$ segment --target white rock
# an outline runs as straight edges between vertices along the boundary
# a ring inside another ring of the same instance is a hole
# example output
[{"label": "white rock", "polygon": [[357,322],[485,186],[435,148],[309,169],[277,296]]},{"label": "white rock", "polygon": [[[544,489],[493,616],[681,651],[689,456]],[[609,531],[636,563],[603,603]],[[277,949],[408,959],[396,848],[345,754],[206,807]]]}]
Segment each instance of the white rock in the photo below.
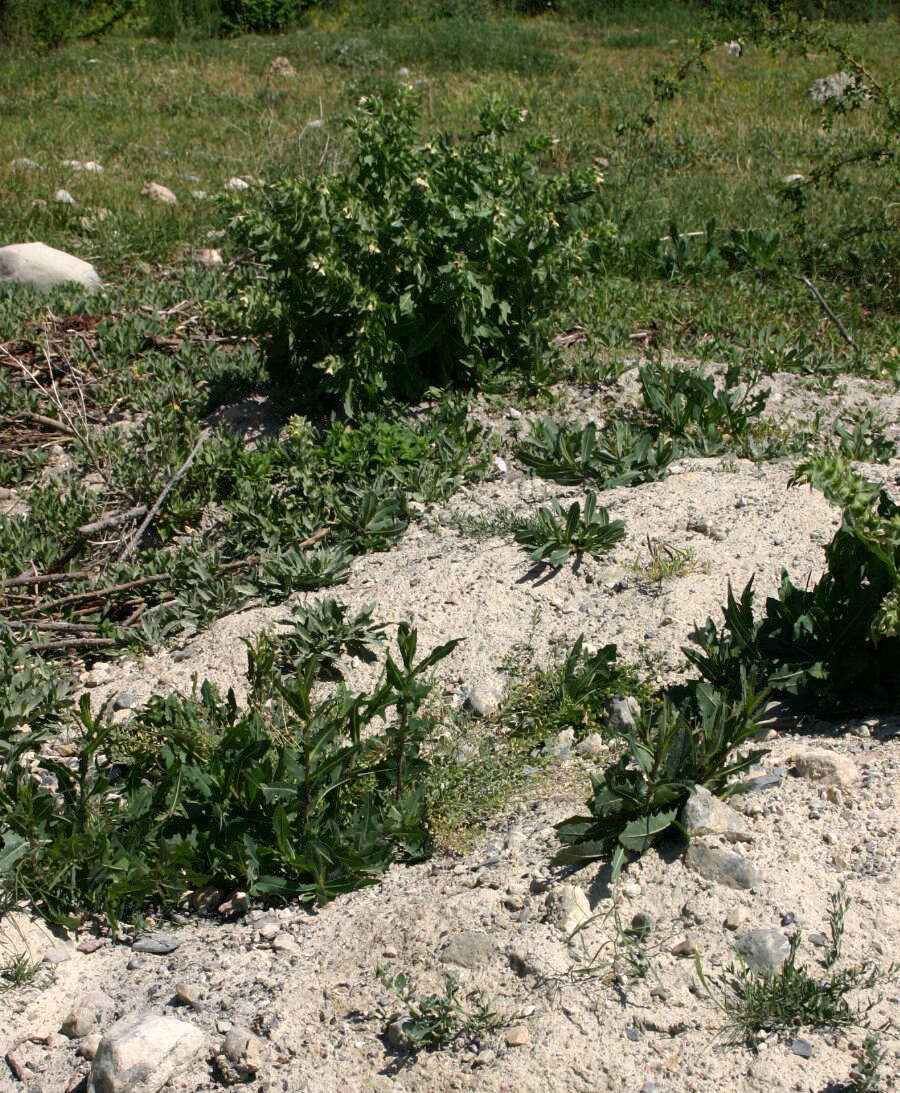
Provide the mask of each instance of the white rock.
[{"label": "white rock", "polygon": [[156,1093],[183,1067],[194,1059],[205,1047],[205,1035],[196,1026],[172,1017],[143,1012],[138,1012],[123,1017],[110,1028],[101,1040],[88,1078],[87,1093]]},{"label": "white rock", "polygon": [[579,742],[574,749],[576,754],[584,758],[595,760],[602,758],[606,753],[606,744],[602,736],[598,733],[592,733]]},{"label": "white rock", "polygon": [[99,276],[92,265],[67,253],[38,242],[14,244],[0,248],[0,282],[10,282],[32,285],[45,292],[58,285],[76,282],[91,291],[98,291],[102,286]]},{"label": "white rock", "polygon": [[831,786],[844,790],[851,788],[859,781],[860,775],[855,763],[852,759],[824,750],[811,750],[793,756],[794,771],[799,776],[826,786]]},{"label": "white rock", "polygon": [[62,188],[57,190],[54,196],[54,201],[59,204],[74,205],[75,201],[74,197],[70,194],[68,190]]},{"label": "white rock", "polygon": [[94,161],[63,160],[61,165],[77,172],[84,172],[89,173],[102,174],[104,170],[101,164]]},{"label": "white rock", "polygon": [[709,835],[724,835],[729,842],[752,842],[752,835],[744,818],[703,786],[696,786],[682,810],[681,820],[689,837]]},{"label": "white rock", "polygon": [[606,709],[609,726],[615,733],[630,733],[636,728],[636,720],[640,715],[640,705],[633,696],[612,698],[607,704]]},{"label": "white rock", "polygon": [[156,182],[149,182],[141,191],[141,195],[149,198],[159,203],[171,205],[177,204],[177,199],[174,193],[167,187]]},{"label": "white rock", "polygon": [[10,165],[14,168],[37,170],[43,170],[40,164],[34,160],[28,157],[20,157],[11,161]]},{"label": "white rock", "polygon": [[585,892],[580,888],[571,884],[562,884],[552,889],[548,894],[546,901],[549,921],[567,935],[571,934],[591,917],[591,907]]},{"label": "white rock", "polygon": [[268,74],[274,76],[284,78],[292,78],[296,76],[296,71],[288,58],[284,56],[276,56],[269,64],[267,70]]},{"label": "white rock", "polygon": [[503,697],[503,690],[501,685],[491,680],[474,686],[467,694],[464,703],[464,708],[475,716],[483,718],[492,716],[498,709]]},{"label": "white rock", "polygon": [[234,176],[225,183],[225,188],[229,190],[240,191],[244,191],[249,189],[249,183],[237,176]]},{"label": "white rock", "polygon": [[199,248],[193,252],[193,259],[200,264],[208,266],[215,266],[224,264],[221,252],[217,249],[211,248]]}]

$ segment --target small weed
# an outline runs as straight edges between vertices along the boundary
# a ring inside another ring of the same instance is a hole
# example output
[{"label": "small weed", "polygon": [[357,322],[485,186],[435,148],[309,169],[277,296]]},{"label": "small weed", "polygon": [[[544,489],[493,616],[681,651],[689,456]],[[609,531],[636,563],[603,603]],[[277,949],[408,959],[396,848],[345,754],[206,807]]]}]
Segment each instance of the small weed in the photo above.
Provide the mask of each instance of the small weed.
[{"label": "small weed", "polygon": [[531,559],[559,569],[573,552],[577,555],[587,552],[595,557],[607,552],[625,537],[625,526],[622,520],[610,521],[607,508],[597,505],[597,495],[589,491],[585,496],[583,516],[581,506],[576,500],[566,511],[555,499],[549,508],[541,507],[534,518],[516,533],[516,541],[532,550]]},{"label": "small weed", "polygon": [[464,999],[460,999],[461,987],[458,976],[452,972],[445,973],[442,993],[424,994],[417,992],[412,982],[405,973],[390,974],[379,964],[376,974],[383,985],[396,996],[403,1006],[403,1012],[390,1018],[390,1024],[401,1021],[403,1045],[411,1052],[447,1048],[458,1042],[472,1042],[488,1032],[495,1031],[510,1023],[513,1018],[505,1018],[495,1011],[481,989],[471,990]]},{"label": "small weed", "polygon": [[846,1093],[873,1093],[881,1087],[879,1071],[886,1054],[886,1049],[881,1048],[879,1040],[875,1033],[868,1032],[856,1056],[856,1062],[850,1073],[850,1080],[846,1087]]},{"label": "small weed", "polygon": [[46,966],[41,960],[33,961],[25,953],[19,953],[10,957],[0,968],[0,991],[33,986],[43,990],[55,982],[55,970]]},{"label": "small weed", "polygon": [[874,1001],[864,1005],[853,1005],[849,997],[853,992],[873,989],[887,974],[868,964],[831,973],[827,978],[818,978],[795,963],[801,938],[799,932],[791,939],[789,955],[781,969],[763,974],[754,973],[744,963],[728,968],[729,981],[720,1000],[715,996],[705,978],[698,957],[696,963],[699,977],[710,997],[726,1015],[735,1034],[752,1043],[754,1034],[760,1031],[782,1031],[800,1028],[832,1028],[862,1025]]},{"label": "small weed", "polygon": [[835,431],[839,439],[838,448],[841,454],[848,459],[856,461],[884,463],[890,461],[896,453],[896,445],[883,433],[887,423],[871,410],[866,410],[855,415],[850,424],[850,428],[845,428],[839,421],[835,425]]},{"label": "small weed", "polygon": [[632,564],[632,571],[639,580],[653,582],[660,584],[664,581],[683,577],[701,568],[694,551],[690,548],[681,549],[660,540],[655,540],[647,536],[648,559],[636,558]]},{"label": "small weed", "polygon": [[457,531],[460,535],[479,542],[490,538],[511,537],[527,525],[528,519],[519,511],[507,506],[498,506],[485,512],[474,515],[458,512],[451,513],[446,521],[446,525]]}]

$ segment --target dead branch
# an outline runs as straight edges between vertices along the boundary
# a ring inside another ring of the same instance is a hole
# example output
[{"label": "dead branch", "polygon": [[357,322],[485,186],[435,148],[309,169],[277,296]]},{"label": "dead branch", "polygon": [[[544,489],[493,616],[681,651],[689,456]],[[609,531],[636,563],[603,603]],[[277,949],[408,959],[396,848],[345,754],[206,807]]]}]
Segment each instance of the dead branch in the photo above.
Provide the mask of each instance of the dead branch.
[{"label": "dead branch", "polygon": [[77,603],[100,599],[104,600],[117,593],[163,581],[169,578],[169,574],[155,574],[116,585],[99,588],[69,595],[50,602],[38,605],[24,613],[24,617],[31,617],[37,613],[44,613]]},{"label": "dead branch", "polygon": [[201,433],[187,458],[173,475],[169,479],[157,499],[152,506],[141,524],[127,542],[119,555],[119,561],[123,561],[131,554],[174,486],[184,475],[194,460],[209,433],[209,429],[204,429]]},{"label": "dead branch", "polygon": [[85,538],[105,529],[118,526],[145,515],[147,511],[147,505],[138,505],[122,512],[107,512],[94,521],[81,525],[76,529],[79,536]]},{"label": "dead branch", "polygon": [[830,307],[820,292],[807,276],[800,275],[793,275],[795,279],[806,285],[810,290],[821,306],[828,317],[836,327],[848,345],[855,349],[857,345],[838,317]]},{"label": "dead branch", "polygon": [[11,588],[41,584],[65,582],[90,578],[92,574],[88,571],[72,571],[63,573],[34,574],[30,575],[26,574],[0,581],[0,591]]}]

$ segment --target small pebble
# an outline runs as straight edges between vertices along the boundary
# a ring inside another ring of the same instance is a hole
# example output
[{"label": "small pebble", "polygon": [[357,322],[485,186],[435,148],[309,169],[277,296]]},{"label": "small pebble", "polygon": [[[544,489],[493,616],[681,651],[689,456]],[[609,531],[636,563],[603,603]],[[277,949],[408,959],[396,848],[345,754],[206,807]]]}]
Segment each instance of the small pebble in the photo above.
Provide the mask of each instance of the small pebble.
[{"label": "small pebble", "polygon": [[505,1041],[508,1047],[512,1047],[523,1046],[529,1042],[530,1036],[527,1026],[518,1025],[520,1026],[514,1026],[508,1030],[505,1037]]},{"label": "small pebble", "polygon": [[813,1054],[813,1046],[806,1040],[798,1038],[791,1043],[789,1048],[790,1052],[803,1058],[810,1059]]}]

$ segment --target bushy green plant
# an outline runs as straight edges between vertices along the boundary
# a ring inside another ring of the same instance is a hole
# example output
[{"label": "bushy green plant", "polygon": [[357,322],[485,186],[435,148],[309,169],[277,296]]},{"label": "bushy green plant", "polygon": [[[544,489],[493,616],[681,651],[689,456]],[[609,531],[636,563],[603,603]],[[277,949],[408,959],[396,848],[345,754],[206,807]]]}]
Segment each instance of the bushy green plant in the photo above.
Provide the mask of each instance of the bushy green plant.
[{"label": "bushy green plant", "polygon": [[555,499],[549,507],[539,507],[537,514],[515,533],[517,542],[532,550],[531,558],[537,562],[544,562],[554,567],[561,567],[573,552],[580,555],[585,552],[598,556],[607,552],[625,537],[625,523],[620,520],[610,521],[608,510],[597,504],[597,495],[591,491],[585,494],[583,515],[581,505],[577,500],[566,511]]},{"label": "bushy green plant", "polygon": [[[170,697],[139,712],[128,734],[120,733],[83,698],[78,712],[79,744],[74,769],[40,751],[46,730],[5,737],[0,757],[0,815],[4,834],[0,862],[4,899],[9,905],[25,897],[46,917],[63,922],[74,912],[92,912],[110,917],[140,913],[147,905],[172,906],[189,888],[209,883],[242,888],[260,897],[322,900],[369,882],[393,860],[421,857],[428,849],[423,745],[429,722],[421,710],[430,689],[426,673],[457,644],[449,642],[416,661],[417,633],[402,623],[397,632],[398,660],[387,654],[384,681],[370,693],[352,694],[341,685],[333,695],[316,702],[311,693],[320,668],[316,655],[296,664],[294,674],[254,673],[250,706],[239,708],[232,692],[224,699],[207,684],[198,698]],[[364,732],[377,718],[385,726],[380,732]],[[36,755],[30,767],[20,762],[26,753]],[[104,757],[109,747],[117,758],[114,766]]]},{"label": "bushy green plant", "polygon": [[533,424],[531,435],[516,447],[516,457],[542,477],[568,485],[573,485],[588,481],[602,489],[657,480],[665,476],[667,466],[674,456],[674,446],[643,431],[637,431],[624,421],[598,432],[594,423],[589,423],[580,428],[562,425],[549,418]]},{"label": "bushy green plant", "polygon": [[703,455],[718,453],[731,441],[747,434],[752,419],[757,417],[766,406],[768,392],[755,389],[752,383],[742,384],[739,367],[731,366],[727,371],[722,385],[718,387],[714,376],[707,376],[695,369],[685,369],[656,362],[640,367],[639,374],[642,396],[646,409],[664,433],[687,442],[692,450]]},{"label": "bushy green plant", "polygon": [[0,626],[0,762],[11,731],[17,729],[41,730],[62,723],[71,709],[71,684],[64,673],[51,667],[40,657],[28,651],[21,642],[22,633]]},{"label": "bushy green plant", "polygon": [[812,588],[795,586],[785,571],[777,595],[767,599],[763,618],[754,620],[752,580],[737,599],[730,588],[721,630],[709,619],[699,635],[699,649],[685,648],[688,658],[714,686],[734,696],[746,671],[787,700],[828,713],[843,709],[900,707],[900,513],[900,508],[883,489],[852,472],[843,456],[824,454],[799,467],[793,482],[815,485],[842,510],[842,525],[826,549],[826,571]]},{"label": "bushy green plant", "polygon": [[679,811],[696,785],[701,785],[724,798],[740,789],[734,778],[749,768],[765,751],[737,752],[755,734],[763,696],[744,680],[743,693],[734,701],[704,683],[695,684],[679,706],[666,695],[657,711],[641,713],[634,731],[625,734],[625,748],[620,758],[600,775],[592,775],[593,793],[587,804],[589,815],[575,815],[555,827],[564,846],[555,859],[563,863],[583,863],[612,853],[613,873],[617,876],[630,854],[640,854],[674,825]]},{"label": "bushy green plant", "polygon": [[461,140],[439,133],[423,145],[415,135],[416,109],[412,94],[402,89],[388,98],[364,97],[346,121],[350,160],[340,174],[281,180],[235,207],[229,228],[233,247],[252,260],[240,268],[226,317],[232,326],[251,330],[263,339],[271,378],[306,400],[322,395],[341,400],[348,411],[372,405],[388,395],[417,400],[430,386],[476,386],[501,366],[526,372],[546,352],[548,314],[570,289],[585,234],[582,227],[585,203],[596,199],[598,186],[588,174],[545,177],[539,170],[541,153],[549,146],[546,138],[531,138],[517,150],[508,150],[504,139],[519,121],[513,110],[496,106],[483,110],[475,133]]}]

